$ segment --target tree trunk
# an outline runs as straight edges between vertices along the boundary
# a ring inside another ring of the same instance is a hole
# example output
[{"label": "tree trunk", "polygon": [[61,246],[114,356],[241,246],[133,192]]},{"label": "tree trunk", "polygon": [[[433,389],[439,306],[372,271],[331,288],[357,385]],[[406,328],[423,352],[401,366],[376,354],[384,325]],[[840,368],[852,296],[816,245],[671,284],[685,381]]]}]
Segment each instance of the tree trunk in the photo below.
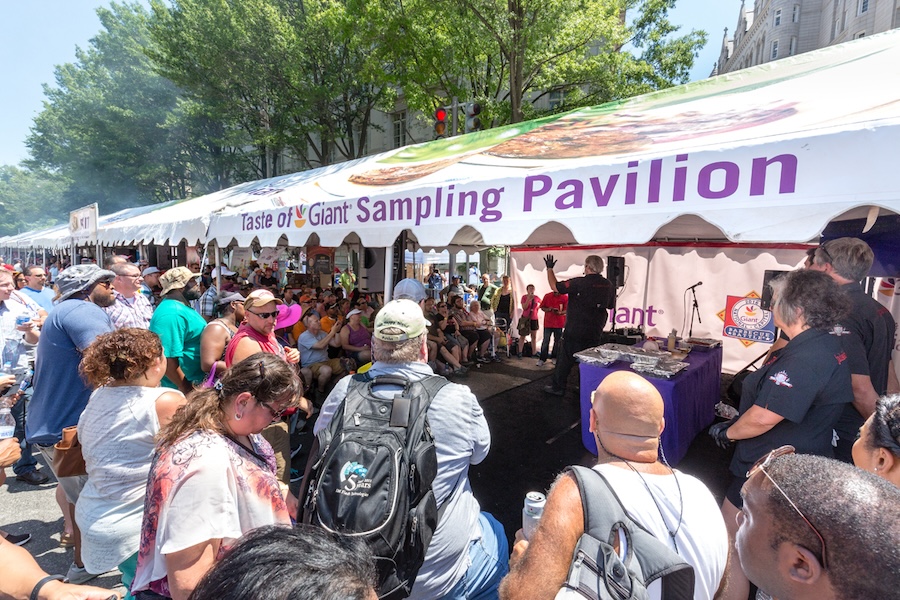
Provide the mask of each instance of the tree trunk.
[{"label": "tree trunk", "polygon": [[510,106],[511,110],[510,119],[511,124],[523,121],[522,103],[523,95],[525,49],[524,14],[524,9],[519,0],[508,0],[509,20],[512,32],[509,48],[510,54],[508,58],[510,71]]}]

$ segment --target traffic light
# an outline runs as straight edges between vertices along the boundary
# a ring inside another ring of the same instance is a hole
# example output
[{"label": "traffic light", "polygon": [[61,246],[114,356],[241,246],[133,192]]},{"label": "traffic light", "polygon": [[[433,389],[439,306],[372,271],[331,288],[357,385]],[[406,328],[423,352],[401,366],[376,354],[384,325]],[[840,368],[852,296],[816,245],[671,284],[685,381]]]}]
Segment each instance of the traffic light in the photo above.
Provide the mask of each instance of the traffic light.
[{"label": "traffic light", "polygon": [[440,107],[435,111],[434,116],[435,120],[434,129],[436,139],[441,139],[447,137],[448,128],[447,123],[448,110],[444,107]]},{"label": "traffic light", "polygon": [[483,130],[481,119],[479,116],[481,112],[481,104],[472,102],[466,104],[466,110],[465,131],[466,133]]}]

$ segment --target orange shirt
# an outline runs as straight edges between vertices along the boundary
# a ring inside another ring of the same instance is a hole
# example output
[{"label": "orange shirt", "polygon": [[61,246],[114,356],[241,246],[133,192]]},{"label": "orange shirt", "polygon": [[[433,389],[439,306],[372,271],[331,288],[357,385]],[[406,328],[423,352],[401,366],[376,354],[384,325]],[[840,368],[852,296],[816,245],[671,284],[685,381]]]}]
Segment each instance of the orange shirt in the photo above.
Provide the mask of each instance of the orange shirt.
[{"label": "orange shirt", "polygon": [[291,331],[294,339],[298,340],[301,334],[306,331],[305,325],[302,319],[296,323],[293,327]]}]

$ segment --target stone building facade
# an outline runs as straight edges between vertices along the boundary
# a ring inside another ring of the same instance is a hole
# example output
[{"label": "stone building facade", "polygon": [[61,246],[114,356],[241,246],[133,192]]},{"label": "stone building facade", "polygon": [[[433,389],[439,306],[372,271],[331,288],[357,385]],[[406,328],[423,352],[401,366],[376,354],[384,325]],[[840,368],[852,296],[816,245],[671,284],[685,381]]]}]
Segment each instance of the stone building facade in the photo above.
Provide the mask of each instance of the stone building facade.
[{"label": "stone building facade", "polygon": [[713,75],[727,73],[896,28],[900,26],[900,0],[752,0],[743,0],[734,34],[731,38],[726,28],[719,57]]}]

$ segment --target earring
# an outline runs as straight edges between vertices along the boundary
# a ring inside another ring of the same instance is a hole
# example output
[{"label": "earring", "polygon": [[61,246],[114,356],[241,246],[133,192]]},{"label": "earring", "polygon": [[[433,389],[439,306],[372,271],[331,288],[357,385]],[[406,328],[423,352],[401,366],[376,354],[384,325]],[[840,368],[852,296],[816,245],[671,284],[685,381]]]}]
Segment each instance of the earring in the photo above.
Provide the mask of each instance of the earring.
[{"label": "earring", "polygon": [[236,412],[234,416],[235,420],[240,421],[242,418],[242,414]]}]

